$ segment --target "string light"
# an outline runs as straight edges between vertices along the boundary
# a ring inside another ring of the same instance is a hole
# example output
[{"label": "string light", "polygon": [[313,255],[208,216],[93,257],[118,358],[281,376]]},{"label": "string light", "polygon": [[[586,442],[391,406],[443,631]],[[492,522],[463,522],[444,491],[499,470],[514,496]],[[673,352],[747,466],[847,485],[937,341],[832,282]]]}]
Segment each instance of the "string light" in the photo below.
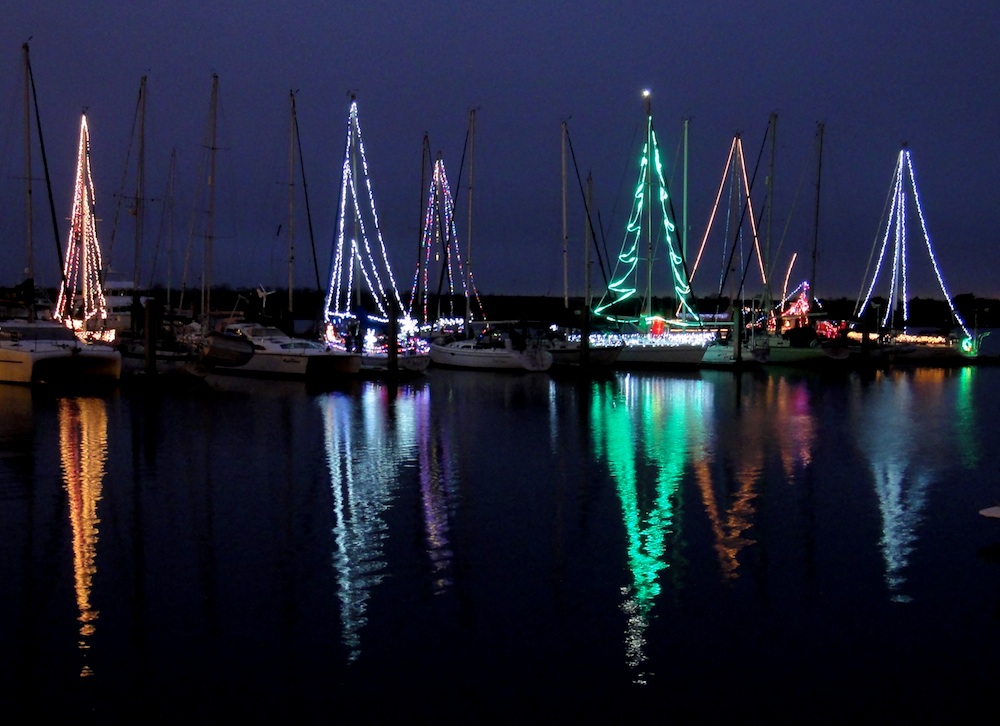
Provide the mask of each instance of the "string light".
[{"label": "string light", "polygon": [[[855,317],[861,318],[870,304],[888,252],[890,237],[892,233],[892,269],[889,288],[889,303],[881,322],[884,327],[892,328],[894,300],[901,306],[903,327],[909,319],[908,269],[907,198],[912,195],[913,204],[933,270],[939,286],[948,304],[952,316],[965,335],[968,343],[963,342],[963,347],[973,355],[978,349],[978,343],[954,306],[954,302],[945,284],[931,241],[917,188],[911,153],[908,149],[902,149],[898,156],[893,178],[892,200],[874,273],[862,301],[856,308]],[[948,336],[906,336],[905,331],[894,336],[899,342],[918,342],[922,344],[950,344]],[[862,338],[860,333],[850,337]]]},{"label": "string light", "polygon": [[[356,284],[363,284],[372,297],[378,314],[373,314],[369,319],[378,322],[388,322],[391,299],[396,310],[402,310],[403,306],[389,260],[384,238],[380,227],[361,129],[357,101],[352,99],[349,113],[343,165],[338,222],[324,311],[326,321],[332,325],[356,320],[357,316],[351,309],[351,296]],[[348,208],[358,236],[348,237],[346,226]],[[357,176],[359,162],[362,185],[367,197],[362,198]],[[370,219],[371,229],[370,233],[366,217]]]},{"label": "string light", "polygon": [[[611,321],[648,324],[650,318],[620,312],[625,302],[637,296],[639,264],[642,258],[640,247],[643,234],[642,219],[647,207],[652,214],[654,199],[647,199],[646,189],[656,186],[655,199],[659,208],[660,222],[656,240],[649,240],[652,246],[665,245],[673,286],[678,305],[678,313],[682,312],[697,324],[700,320],[693,306],[690,284],[676,236],[676,227],[667,210],[669,196],[664,179],[662,159],[650,113],[647,117],[647,138],[640,158],[638,179],[633,196],[633,205],[626,229],[614,276],[602,301],[595,308],[595,312]],[[652,264],[655,254],[651,249],[646,262],[647,267]]]},{"label": "string light", "polygon": [[[413,278],[411,289],[410,305],[407,309],[407,317],[414,317],[413,306],[417,298],[421,297],[420,319],[424,325],[430,325],[429,305],[429,275],[432,257],[436,261],[444,257],[444,270],[449,290],[449,312],[454,316],[453,299],[459,291],[467,299],[474,299],[479,312],[479,320],[486,320],[483,306],[471,269],[467,269],[462,257],[454,212],[454,203],[443,160],[438,158],[435,162],[427,196],[419,259]],[[470,318],[476,319],[470,310]]]},{"label": "string light", "polygon": [[[98,328],[90,335],[90,328],[96,328],[107,318],[106,302],[101,283],[103,264],[101,249],[97,239],[95,210],[96,198],[91,167],[89,129],[85,113],[81,121],[73,205],[63,273],[53,317],[77,332],[80,337],[86,339],[101,339],[107,341],[114,339],[114,330],[105,335]],[[76,319],[74,308],[79,297],[80,306],[80,317]]]}]

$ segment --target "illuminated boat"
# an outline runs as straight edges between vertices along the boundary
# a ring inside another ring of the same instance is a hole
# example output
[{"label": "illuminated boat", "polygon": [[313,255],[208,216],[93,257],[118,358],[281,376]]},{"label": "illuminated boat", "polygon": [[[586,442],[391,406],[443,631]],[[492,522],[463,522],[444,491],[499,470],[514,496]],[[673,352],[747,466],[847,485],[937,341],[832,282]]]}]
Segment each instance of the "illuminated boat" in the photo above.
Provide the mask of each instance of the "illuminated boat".
[{"label": "illuminated boat", "polygon": [[61,384],[113,383],[121,379],[122,359],[119,352],[106,345],[81,341],[71,329],[57,322],[46,320],[0,320],[0,382],[30,384]]},{"label": "illuminated boat", "polygon": [[426,371],[431,362],[430,344],[423,340],[416,338],[397,344],[397,352],[394,359],[389,352],[389,341],[379,336],[371,336],[376,339],[370,344],[367,340],[363,345],[361,356],[361,371],[369,373],[420,373]]},{"label": "illuminated boat", "polygon": [[989,333],[972,334],[960,329],[950,331],[883,331],[879,333],[852,331],[848,333],[848,339],[851,344],[850,353],[852,359],[885,366],[898,366],[957,367],[975,363],[979,358],[980,341]]},{"label": "illuminated boat", "polygon": [[597,370],[614,368],[626,344],[620,336],[609,336],[594,334],[588,335],[588,345],[584,347],[582,335],[577,332],[561,336],[547,336],[541,339],[541,345],[549,351],[553,358],[552,367],[558,369],[579,369],[588,368]]},{"label": "illuminated boat", "polygon": [[[988,333],[971,331],[957,310],[947,289],[932,247],[917,189],[910,150],[904,146],[897,158],[891,189],[891,200],[880,236],[875,239],[875,247],[881,249],[865,294],[859,300],[854,317],[858,321],[846,335],[853,346],[852,355],[857,359],[883,362],[888,365],[937,366],[963,366],[978,359],[981,341]],[[952,325],[948,330],[917,331],[912,328],[909,306],[908,280],[913,278],[914,268],[908,258],[908,250],[912,249],[906,238],[906,230],[915,227],[920,229],[936,280],[949,307]],[[872,296],[884,267],[892,269],[884,313]],[[917,219],[907,221],[908,212]],[[889,258],[892,264],[882,264]],[[886,253],[892,248],[891,257]]]},{"label": "illuminated boat", "polygon": [[697,368],[701,366],[709,345],[716,336],[713,332],[701,329],[673,330],[662,328],[654,323],[646,332],[639,331],[627,332],[622,335],[624,346],[617,359],[616,366],[622,368]]},{"label": "illuminated boat", "polygon": [[[360,321],[353,315],[343,316],[331,316],[326,323],[323,340],[327,347],[359,353],[360,357],[360,372],[369,375],[419,374],[427,370],[431,362],[429,342],[415,334],[415,325],[407,318],[402,319],[404,331],[402,335],[385,331],[382,326],[368,320],[363,336]],[[395,355],[389,355],[395,344]]]},{"label": "illuminated boat", "polygon": [[[120,379],[122,364],[120,354],[109,346],[82,341],[75,334],[72,325],[55,321],[53,310],[44,291],[35,286],[31,235],[29,232],[27,278],[22,284],[0,290],[0,382],[29,384],[42,383],[64,384],[115,383]],[[81,126],[80,149],[70,243],[86,233],[93,243],[99,268],[99,250],[96,246],[91,205],[85,203],[93,200],[93,185],[89,175],[89,138],[84,114]],[[32,116],[26,89],[34,85],[29,58],[29,49],[27,43],[22,46],[25,71],[25,121]],[[31,230],[31,173],[26,175],[28,216],[26,229]],[[31,123],[25,123],[25,153],[30,160]],[[80,270],[67,264],[66,270],[72,272]],[[93,251],[89,246],[82,253],[87,254]],[[44,177],[49,181],[47,164]],[[58,245],[58,230],[54,229],[56,240]],[[37,108],[33,118],[37,123]]]},{"label": "illuminated boat", "polygon": [[824,321],[817,321],[818,314],[812,312],[812,301],[809,282],[804,281],[777,306],[777,310],[745,338],[745,348],[758,364],[799,367],[827,367],[846,366],[849,359],[849,350],[846,342],[839,335],[840,331]]},{"label": "illuminated boat", "polygon": [[372,375],[415,374],[425,371],[432,362],[429,342],[418,334],[416,322],[401,297],[379,222],[362,134],[357,100],[351,96],[343,161],[340,199],[328,286],[322,312],[323,320],[322,342],[328,346],[352,352],[359,356],[361,373]]},{"label": "illuminated boat", "polygon": [[[693,296],[674,222],[668,213],[669,193],[664,179],[661,153],[658,145],[647,91],[645,93],[646,129],[632,209],[612,277],[602,298],[594,309],[595,316],[620,327],[624,346],[615,362],[618,368],[698,368],[715,333],[704,328],[694,306]],[[669,319],[653,311],[653,269],[656,259],[666,260],[676,304],[676,315]]]}]

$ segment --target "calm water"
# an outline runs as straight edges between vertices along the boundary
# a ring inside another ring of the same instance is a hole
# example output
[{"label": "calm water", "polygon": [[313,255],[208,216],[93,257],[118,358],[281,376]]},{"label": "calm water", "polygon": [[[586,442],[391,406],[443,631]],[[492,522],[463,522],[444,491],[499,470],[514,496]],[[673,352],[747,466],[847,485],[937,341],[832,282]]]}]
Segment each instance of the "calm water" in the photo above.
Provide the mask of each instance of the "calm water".
[{"label": "calm water", "polygon": [[313,393],[298,384],[67,398],[0,386],[0,701],[12,711],[114,722],[252,720],[339,723],[420,718],[446,723],[505,718],[534,722],[582,716],[604,722],[646,716],[684,722],[723,716],[762,721],[976,713],[991,702],[1000,663],[1000,522],[979,516],[979,509],[999,502],[1000,367],[832,377],[790,373],[619,374],[606,381],[574,382],[541,374],[513,375],[433,370],[413,385],[360,382],[344,390]]}]

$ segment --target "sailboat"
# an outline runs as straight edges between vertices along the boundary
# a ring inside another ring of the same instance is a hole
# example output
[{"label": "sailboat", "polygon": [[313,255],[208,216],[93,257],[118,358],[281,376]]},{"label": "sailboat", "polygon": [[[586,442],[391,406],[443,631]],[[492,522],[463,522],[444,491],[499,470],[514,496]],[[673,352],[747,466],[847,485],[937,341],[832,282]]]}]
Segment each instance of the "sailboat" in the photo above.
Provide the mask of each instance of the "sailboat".
[{"label": "sailboat", "polygon": [[[770,224],[774,177],[774,129],[777,118],[773,113],[768,126],[772,157],[768,180],[766,232],[761,240],[751,192],[752,181],[749,177],[740,134],[734,136],[726,169],[706,232],[692,271],[693,278],[701,261],[727,177],[738,187],[739,200],[732,211],[733,243],[725,253],[722,277],[717,297],[721,301],[726,279],[731,271],[739,271],[738,287],[730,303],[732,318],[730,335],[712,342],[702,363],[705,367],[729,368],[747,365],[808,367],[834,365],[847,359],[846,348],[824,337],[815,323],[814,300],[811,283],[805,279],[789,293],[788,282],[798,254],[792,254],[778,300],[773,302],[772,260],[770,249]],[[762,291],[759,305],[754,298],[749,304],[744,300],[745,282],[751,267],[756,267]],[[817,213],[813,244],[815,277],[815,251],[818,236],[819,164],[817,168]],[[823,124],[818,124],[817,147],[821,162]],[[744,237],[749,239],[750,251],[743,250]],[[743,260],[741,265],[733,267],[735,259]]]},{"label": "sailboat", "polygon": [[[621,337],[616,335],[610,336],[592,331],[591,246],[596,241],[590,214],[592,178],[588,177],[587,191],[584,195],[585,221],[583,253],[584,263],[584,303],[582,311],[583,319],[580,328],[564,329],[553,324],[541,339],[543,344],[553,356],[553,368],[557,370],[604,372],[612,369],[625,345]],[[569,309],[568,235],[567,218],[567,188],[566,175],[567,148],[572,152],[567,123],[562,121],[562,209],[564,277],[564,306]]]},{"label": "sailboat", "polygon": [[[960,315],[946,286],[934,252],[916,185],[911,152],[904,143],[897,157],[891,188],[891,201],[880,241],[876,238],[872,256],[876,263],[869,278],[866,271],[867,289],[863,286],[855,310],[856,322],[847,336],[855,345],[854,355],[863,358],[878,356],[890,360],[895,365],[961,366],[978,358],[981,341],[988,333],[976,333],[970,330]],[[952,325],[948,330],[917,330],[911,324],[908,294],[908,277],[912,280],[913,268],[907,257],[912,245],[908,244],[906,231],[914,226],[919,228],[936,279],[947,303]],[[883,312],[873,295],[881,273],[891,266],[887,303]],[[865,324],[869,311],[874,312],[877,331],[870,331]],[[908,217],[915,216],[919,224],[907,224]]]},{"label": "sailboat", "polygon": [[[485,325],[486,315],[471,269],[471,253],[464,255],[459,240],[455,211],[456,205],[444,160],[440,153],[432,161],[429,138],[425,133],[423,144],[423,171],[421,179],[421,233],[407,310],[408,316],[416,320],[420,334],[426,338],[442,340],[448,337],[471,337],[473,327],[481,328]],[[426,172],[428,165],[431,169],[429,183]],[[471,214],[467,242],[471,236]]]},{"label": "sailboat", "polygon": [[[846,345],[840,340],[839,331],[820,320],[823,312],[816,311],[816,298],[813,288],[816,275],[816,260],[818,244],[820,193],[824,124],[818,122],[816,135],[817,169],[811,279],[802,281],[793,291],[788,292],[788,283],[797,255],[793,254],[786,273],[779,301],[768,310],[759,335],[749,336],[753,358],[764,366],[775,365],[811,368],[815,367],[834,368],[845,367],[849,356]],[[769,178],[767,246],[770,250],[770,207],[773,199],[774,161],[774,127],[778,117],[771,115],[771,170]],[[764,287],[769,298],[772,290],[770,276]],[[767,274],[770,275],[773,265],[769,265]]]},{"label": "sailboat", "polygon": [[200,317],[196,320],[192,311],[189,316],[179,314],[185,312],[185,281],[190,250],[194,237],[194,223],[185,258],[185,267],[176,311],[168,298],[168,313],[172,318],[187,319],[186,323],[181,325],[171,324],[171,340],[178,346],[196,351],[197,359],[194,365],[190,366],[197,375],[204,376],[244,365],[254,357],[255,351],[253,344],[244,337],[221,330],[213,324],[211,300],[214,250],[216,156],[217,152],[218,74],[213,74],[208,125],[203,147],[207,155],[207,169],[201,168],[199,172],[206,181],[205,187],[199,190],[207,197],[206,225],[202,233],[204,241],[202,252],[203,264],[201,278]]},{"label": "sailboat", "polygon": [[109,259],[113,250],[120,210],[123,203],[128,203],[128,217],[134,221],[133,271],[131,276],[112,270],[110,263],[102,273],[101,283],[105,297],[106,313],[103,323],[104,329],[122,356],[124,374],[131,375],[142,373],[177,373],[202,375],[206,369],[199,364],[199,352],[195,347],[178,342],[168,333],[172,328],[161,325],[160,305],[152,297],[142,294],[140,286],[141,257],[146,213],[145,182],[145,112],[147,100],[147,76],[141,76],[133,127],[136,135],[130,142],[128,158],[132,156],[131,141],[136,143],[135,191],[133,196],[126,196],[123,188],[119,196],[109,251]]},{"label": "sailboat", "polygon": [[77,332],[82,338],[109,343],[114,341],[106,336],[102,325],[107,316],[106,302],[100,280],[103,267],[102,251],[96,234],[95,191],[91,170],[89,126],[85,112],[81,118],[74,197],[62,279],[53,312],[53,318]]},{"label": "sailboat", "polygon": [[[129,145],[126,161],[126,169],[133,155],[132,141],[135,141],[136,168],[133,195],[126,195],[124,187],[126,175],[122,176],[122,187],[117,196],[117,202],[105,269],[101,271],[101,283],[105,298],[106,313],[103,322],[104,330],[114,331],[114,342],[123,352],[142,330],[143,314],[141,305],[144,301],[140,291],[140,266],[146,210],[145,187],[145,112],[147,98],[147,76],[143,75],[140,82],[133,127],[135,134]],[[127,215],[134,223],[133,271],[131,276],[112,268],[112,261],[121,210],[127,204]]]},{"label": "sailboat", "polygon": [[[25,152],[27,265],[27,279],[11,291],[0,315],[0,382],[35,384],[50,383],[74,385],[87,383],[116,384],[121,373],[121,356],[111,348],[77,336],[72,318],[57,319],[46,301],[41,301],[34,280],[34,263],[32,229],[31,107],[28,96],[36,97],[28,44],[22,46],[24,66]],[[89,138],[86,134],[86,120],[85,116],[81,134],[81,164],[77,172],[77,183],[71,242],[81,229],[93,230],[93,187],[89,175]],[[48,184],[50,207],[57,249],[62,257],[50,184]],[[36,104],[34,108],[34,118],[39,128],[39,142],[48,183],[48,173]],[[84,160],[87,173],[86,180],[81,181]],[[84,181],[90,185],[83,188]]]},{"label": "sailboat", "polygon": [[[515,321],[491,321],[487,319],[473,276],[469,246],[471,235],[472,183],[469,184],[469,233],[466,239],[467,256],[463,257],[458,235],[454,199],[442,156],[438,154],[434,163],[425,206],[421,239],[410,299],[410,311],[414,310],[421,329],[431,338],[430,357],[435,366],[467,370],[546,371],[552,366],[553,355]],[[474,149],[475,109],[470,111],[466,150]],[[441,261],[436,295],[430,289],[432,262]],[[429,143],[425,135],[424,153],[429,157]],[[430,313],[432,298],[437,306],[434,316]],[[457,309],[456,303],[465,304],[462,310]]]},{"label": "sailboat", "polygon": [[[616,367],[679,368],[698,368],[715,334],[705,328],[695,307],[685,260],[676,234],[677,228],[669,212],[670,196],[664,179],[662,158],[654,129],[649,90],[642,92],[645,102],[646,128],[633,204],[613,276],[602,299],[594,309],[595,315],[622,327],[625,346],[618,357]],[[676,304],[675,313],[669,317],[654,309],[654,261],[666,256]]]},{"label": "sailboat", "polygon": [[349,111],[337,222],[329,279],[323,312],[324,338],[329,348],[360,355],[360,371],[367,373],[420,373],[430,365],[428,344],[417,335],[417,324],[404,309],[379,223],[361,130],[357,100],[352,94]]},{"label": "sailboat", "polygon": [[[322,386],[343,382],[357,375],[360,365],[360,357],[356,353],[334,349],[315,339],[295,338],[276,326],[265,321],[246,321],[231,314],[217,325],[217,332],[250,347],[253,354],[240,364],[216,367],[210,374],[212,383],[218,382],[217,376],[301,381]],[[294,92],[290,95],[292,111],[291,122],[293,142],[295,137]],[[263,312],[266,299],[270,293],[262,285],[258,290]],[[291,264],[293,255],[290,250],[289,283],[293,278]],[[211,259],[206,257],[206,270],[211,268]],[[206,302],[202,309],[210,310]],[[289,296],[293,292],[290,283]],[[294,192],[290,186],[290,195]],[[214,148],[214,140],[210,148]]]},{"label": "sailboat", "polygon": [[[724,228],[732,234],[732,242],[722,249],[721,273],[715,293],[716,307],[714,311],[703,310],[700,314],[719,333],[709,344],[702,362],[703,367],[732,369],[756,364],[747,334],[752,328],[745,319],[753,315],[753,305],[745,299],[746,279],[752,269],[759,273],[762,287],[767,288],[764,260],[751,194],[751,181],[748,176],[741,135],[736,133],[733,138],[716,197],[700,244],[691,268],[692,282],[702,266],[710,236],[715,228],[720,209],[726,208]],[[727,282],[733,287],[727,298],[723,298]],[[728,183],[729,189],[725,206],[721,202]],[[723,300],[727,300],[726,309],[721,309]]]}]

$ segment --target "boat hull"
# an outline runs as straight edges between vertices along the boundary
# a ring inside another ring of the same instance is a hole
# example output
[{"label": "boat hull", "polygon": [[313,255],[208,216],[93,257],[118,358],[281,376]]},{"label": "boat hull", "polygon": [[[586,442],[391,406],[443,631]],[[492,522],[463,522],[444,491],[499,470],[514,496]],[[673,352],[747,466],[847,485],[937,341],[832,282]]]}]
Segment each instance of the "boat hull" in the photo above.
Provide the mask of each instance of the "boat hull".
[{"label": "boat hull", "polygon": [[778,339],[757,347],[751,347],[751,354],[754,360],[764,366],[834,367],[838,366],[847,367],[849,358],[847,347],[836,345],[827,346],[820,344],[815,344],[807,346],[795,346],[782,339]]},{"label": "boat hull", "polygon": [[564,346],[553,346],[548,349],[553,358],[552,368],[579,368],[583,367],[608,369],[613,367],[617,362],[623,349],[623,346],[591,346],[585,351],[580,345],[566,345]]},{"label": "boat hull", "polygon": [[[397,373],[421,373],[427,370],[431,363],[431,354],[410,354],[397,356],[395,365]],[[360,369],[362,373],[384,374],[393,373],[388,355],[362,355],[361,359],[361,365]]]},{"label": "boat hull", "polygon": [[202,364],[211,367],[235,367],[248,365],[256,353],[253,343],[244,337],[237,335],[211,331],[199,342],[199,359]]},{"label": "boat hull", "polygon": [[548,351],[541,348],[530,347],[525,350],[518,350],[511,348],[476,347],[472,341],[460,341],[455,343],[441,344],[431,344],[430,357],[434,365],[452,368],[485,370],[546,371],[552,366],[554,356]]},{"label": "boat hull", "polygon": [[897,345],[875,346],[868,348],[861,346],[852,346],[850,350],[850,359],[855,366],[914,368],[924,367],[933,368],[949,368],[976,365],[981,358],[976,355],[968,355],[953,347],[930,345],[901,344]]},{"label": "boat hull", "polygon": [[253,354],[240,364],[218,363],[218,356],[210,372],[220,376],[236,376],[277,379],[304,380],[314,384],[333,383],[346,377],[356,376],[360,370],[362,357],[359,353],[330,348],[312,340],[293,338],[274,327],[253,323],[233,323],[216,335],[213,343],[219,347],[220,355],[235,354],[239,345],[250,345]]},{"label": "boat hull", "polygon": [[327,379],[359,374],[361,366],[361,355],[331,351],[315,354],[302,354],[276,353],[257,351],[247,363],[237,366],[220,366],[213,368],[211,372],[217,375],[225,375],[282,379],[297,379],[318,382]]},{"label": "boat hull", "polygon": [[122,358],[119,352],[108,346],[81,342],[67,329],[55,322],[39,321],[35,322],[11,322],[0,325],[0,382],[26,384],[46,384],[61,385],[118,383],[122,371]]},{"label": "boat hull", "polygon": [[[18,366],[18,371],[8,378],[10,368],[0,362],[0,381],[60,385],[114,383],[120,380],[122,369],[122,358],[115,350],[89,351],[84,349],[72,356],[39,354],[26,366]],[[28,374],[28,378],[18,380],[18,375]]]},{"label": "boat hull", "polygon": [[153,373],[160,375],[188,375],[202,378],[210,368],[206,365],[202,364],[198,353],[188,350],[166,350],[157,348],[152,352],[151,361],[146,348],[142,345],[138,344],[118,347],[122,355],[123,375],[133,375]]},{"label": "boat hull", "polygon": [[759,365],[748,349],[744,346],[738,348],[731,343],[715,342],[707,347],[700,367],[714,369],[731,369]]},{"label": "boat hull", "polygon": [[626,345],[617,358],[616,366],[622,368],[672,368],[697,369],[701,364],[705,356],[707,346],[699,344],[681,344],[679,345],[648,346],[640,345]]}]

